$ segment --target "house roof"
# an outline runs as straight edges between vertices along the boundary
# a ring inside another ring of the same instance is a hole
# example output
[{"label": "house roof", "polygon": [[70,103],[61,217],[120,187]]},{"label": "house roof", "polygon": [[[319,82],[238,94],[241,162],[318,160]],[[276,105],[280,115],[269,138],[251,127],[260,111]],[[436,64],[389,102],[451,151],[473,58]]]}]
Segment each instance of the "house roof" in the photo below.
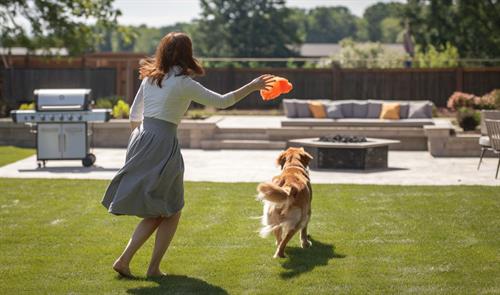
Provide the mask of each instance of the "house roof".
[{"label": "house roof", "polygon": [[[301,45],[300,44],[299,49],[300,55],[304,57],[327,57],[338,54],[341,48],[341,45],[337,43],[305,43]],[[385,49],[398,52],[405,53],[405,50],[403,44],[393,43],[395,44],[380,44]]]},{"label": "house roof", "polygon": [[55,48],[41,49],[37,49],[30,51],[27,48],[23,47],[14,47],[8,48],[0,47],[0,54],[5,55],[27,55],[28,53],[31,55],[40,55],[38,56],[47,55],[54,55],[67,56],[69,51],[65,48]]}]

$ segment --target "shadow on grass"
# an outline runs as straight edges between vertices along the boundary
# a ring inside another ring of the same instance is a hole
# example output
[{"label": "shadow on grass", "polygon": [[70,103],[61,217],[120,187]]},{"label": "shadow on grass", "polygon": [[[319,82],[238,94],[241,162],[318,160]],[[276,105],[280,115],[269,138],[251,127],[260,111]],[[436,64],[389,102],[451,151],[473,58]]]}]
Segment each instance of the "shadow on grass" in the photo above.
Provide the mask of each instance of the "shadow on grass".
[{"label": "shadow on grass", "polygon": [[136,278],[133,280],[150,281],[154,281],[159,285],[152,287],[140,287],[127,290],[127,294],[136,294],[140,295],[149,294],[228,294],[228,292],[222,288],[208,283],[200,279],[179,275],[168,275],[165,277],[156,279]]},{"label": "shadow on grass", "polygon": [[297,247],[291,247],[286,249],[286,253],[288,256],[287,260],[282,263],[282,267],[286,270],[280,273],[281,278],[285,279],[289,279],[312,270],[317,266],[327,265],[329,260],[335,258],[343,258],[347,256],[335,252],[335,246],[332,244],[326,244],[310,238],[312,245],[311,247],[304,249]]}]

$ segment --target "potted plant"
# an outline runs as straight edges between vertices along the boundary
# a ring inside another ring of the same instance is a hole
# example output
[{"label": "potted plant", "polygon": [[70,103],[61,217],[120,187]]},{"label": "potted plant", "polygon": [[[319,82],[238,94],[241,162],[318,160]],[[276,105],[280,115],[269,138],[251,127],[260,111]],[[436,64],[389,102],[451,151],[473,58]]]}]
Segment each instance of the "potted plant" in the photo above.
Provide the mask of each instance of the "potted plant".
[{"label": "potted plant", "polygon": [[448,99],[447,106],[449,108],[456,111],[456,116],[459,126],[465,131],[470,131],[475,130],[480,123],[480,113],[476,109],[480,98],[472,94],[465,93],[461,92],[454,92],[450,98]]},{"label": "potted plant", "polygon": [[481,130],[482,134],[486,134],[486,127],[483,119],[489,119],[500,120],[500,89],[496,89],[486,94],[481,97],[481,104],[482,104],[488,107],[481,109]]}]

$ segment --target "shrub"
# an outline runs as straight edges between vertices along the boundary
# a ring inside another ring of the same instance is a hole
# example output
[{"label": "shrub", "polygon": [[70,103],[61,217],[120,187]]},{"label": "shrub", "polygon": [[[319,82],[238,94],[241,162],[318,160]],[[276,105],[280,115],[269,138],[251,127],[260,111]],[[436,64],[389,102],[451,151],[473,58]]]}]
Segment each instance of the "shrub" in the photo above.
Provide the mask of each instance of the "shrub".
[{"label": "shrub", "polygon": [[477,111],[471,108],[465,107],[461,107],[460,109],[459,107],[457,114],[457,118],[459,125],[464,131],[468,131],[475,130],[476,128],[480,123],[480,113]]},{"label": "shrub", "polygon": [[95,102],[94,108],[100,109],[104,108],[108,108],[112,109],[118,102],[118,101],[123,99],[122,98],[118,96],[110,96],[108,97],[103,97],[96,99],[96,104]]},{"label": "shrub", "polygon": [[437,47],[430,45],[425,50],[421,47],[417,45],[414,60],[415,67],[424,68],[457,67],[459,58],[458,49],[449,43],[447,42],[445,46]]},{"label": "shrub", "polygon": [[35,108],[35,104],[33,103],[25,103],[20,105],[19,110],[34,110]]},{"label": "shrub", "polygon": [[96,103],[94,107],[94,108],[99,109],[112,109],[113,107],[113,102],[109,100],[105,99],[98,99],[97,101],[96,99]]},{"label": "shrub", "polygon": [[128,103],[127,103],[120,99],[113,108],[113,109],[112,113],[114,118],[128,118],[130,113],[130,109]]},{"label": "shrub", "polygon": [[459,92],[458,91],[453,93],[450,97],[447,102],[447,106],[449,109],[456,110],[463,107],[471,108],[474,107],[475,103],[477,100],[475,95],[461,92]]},{"label": "shrub", "polygon": [[407,57],[406,55],[383,47],[380,43],[364,42],[366,43],[358,43],[349,38],[347,38],[340,41],[341,49],[337,57],[342,68],[398,68],[403,67],[404,61]]},{"label": "shrub", "polygon": [[482,109],[500,109],[500,89],[496,89],[482,96],[480,99],[481,104],[484,106]]}]

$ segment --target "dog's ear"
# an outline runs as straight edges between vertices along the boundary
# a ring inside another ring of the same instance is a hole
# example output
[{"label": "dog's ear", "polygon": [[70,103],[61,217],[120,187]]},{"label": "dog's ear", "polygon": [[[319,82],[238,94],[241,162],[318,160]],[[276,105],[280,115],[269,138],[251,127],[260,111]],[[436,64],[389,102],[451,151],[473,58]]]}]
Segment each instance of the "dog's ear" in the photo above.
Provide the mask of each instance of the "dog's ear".
[{"label": "dog's ear", "polygon": [[304,150],[302,149],[301,155],[301,159],[300,160],[304,166],[308,166],[309,162],[314,158],[311,155]]},{"label": "dog's ear", "polygon": [[281,169],[283,169],[284,163],[285,165],[286,157],[286,151],[282,151],[284,152],[281,152],[276,161],[277,165],[281,166]]}]

